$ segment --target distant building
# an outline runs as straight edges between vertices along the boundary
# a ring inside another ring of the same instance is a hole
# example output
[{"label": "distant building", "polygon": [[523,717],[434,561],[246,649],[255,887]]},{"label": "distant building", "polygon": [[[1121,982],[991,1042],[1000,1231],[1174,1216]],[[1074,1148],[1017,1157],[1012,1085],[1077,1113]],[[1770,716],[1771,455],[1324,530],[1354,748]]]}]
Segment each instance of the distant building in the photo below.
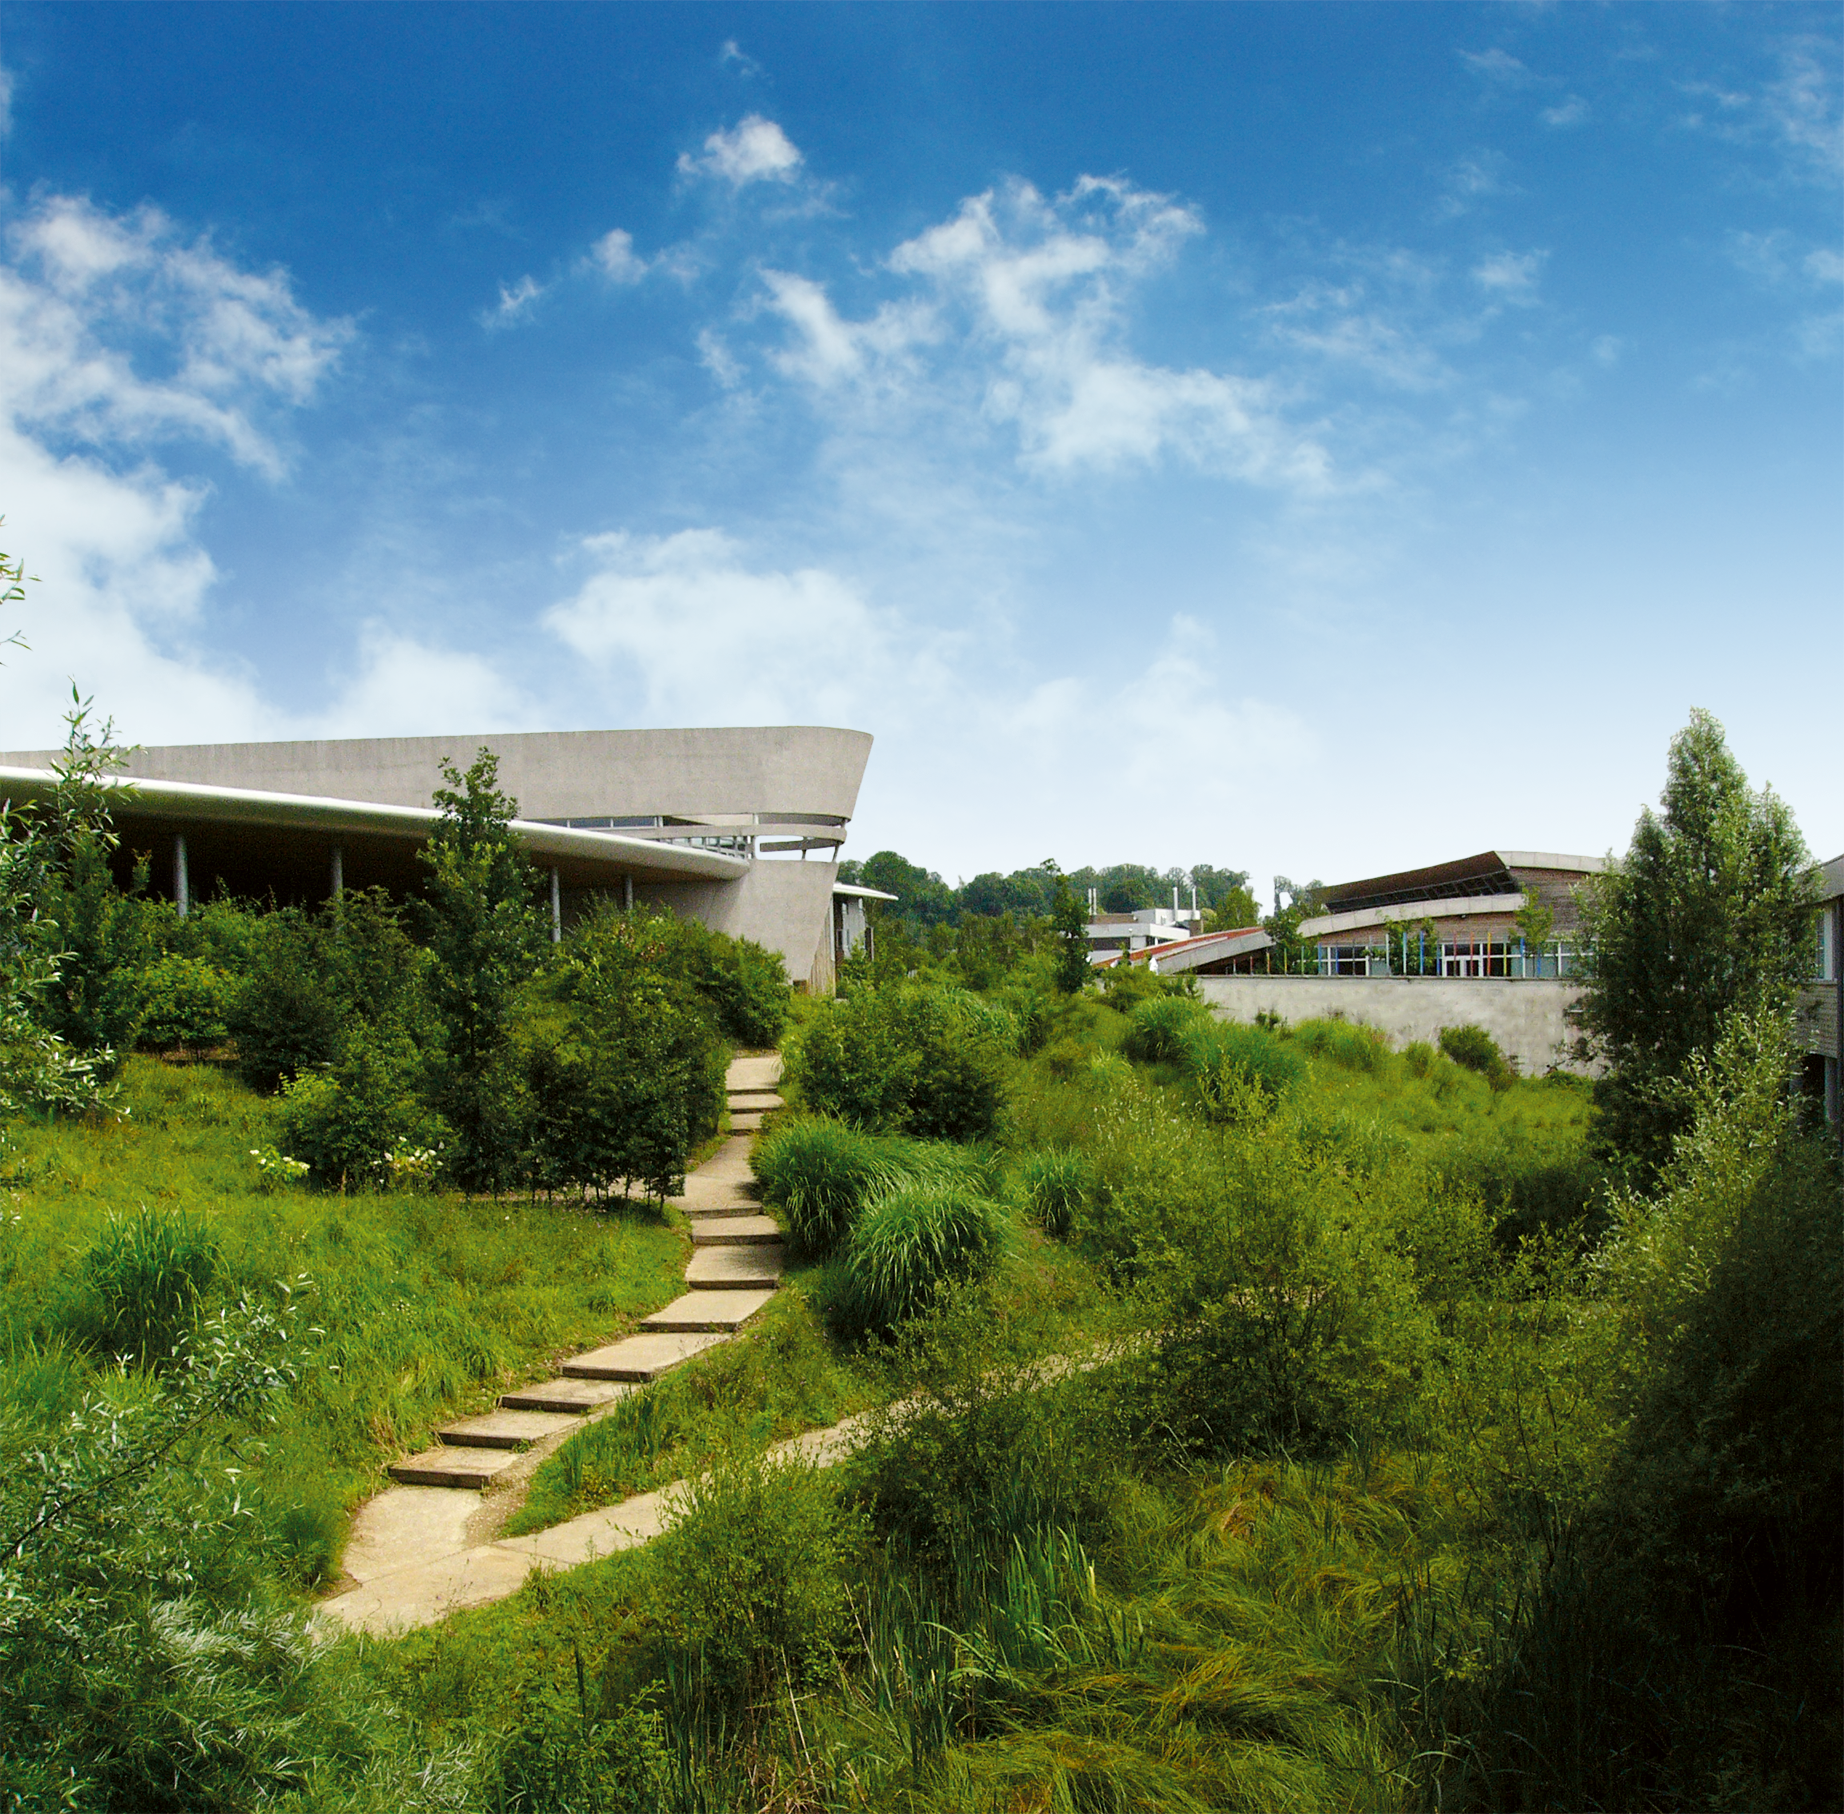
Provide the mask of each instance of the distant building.
[{"label": "distant building", "polygon": [[[1324,890],[1324,912],[1301,923],[1299,933],[1312,949],[1291,967],[1291,974],[1350,977],[1431,976],[1457,978],[1556,979],[1570,976],[1580,915],[1573,891],[1583,880],[1607,867],[1604,859],[1531,852],[1491,851],[1449,862],[1336,885]],[[1201,975],[1269,974],[1278,968],[1271,937],[1258,927],[1198,936],[1154,950],[1149,960],[1160,973],[1192,972]],[[1537,950],[1518,931],[1516,916],[1530,901],[1548,908],[1554,917],[1550,935]]]},{"label": "distant building", "polygon": [[1795,1032],[1806,1054],[1805,1091],[1823,1102],[1826,1119],[1844,1140],[1844,1107],[1840,1100],[1840,1058],[1844,1045],[1844,991],[1840,984],[1840,965],[1844,958],[1844,855],[1820,866],[1818,932],[1813,978],[1800,992],[1796,1010]]},{"label": "distant building", "polygon": [[1190,939],[1197,929],[1198,922],[1172,909],[1160,907],[1130,912],[1103,913],[1092,911],[1086,927],[1091,963],[1139,952]]}]

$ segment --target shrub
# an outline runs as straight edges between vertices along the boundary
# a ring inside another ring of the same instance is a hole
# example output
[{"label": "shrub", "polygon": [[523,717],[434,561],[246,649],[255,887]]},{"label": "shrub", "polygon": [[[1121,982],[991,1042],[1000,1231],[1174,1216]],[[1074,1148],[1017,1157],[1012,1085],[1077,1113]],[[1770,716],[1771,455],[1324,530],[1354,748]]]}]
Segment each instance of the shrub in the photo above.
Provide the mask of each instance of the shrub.
[{"label": "shrub", "polygon": [[1307,1069],[1296,1051],[1276,1034],[1254,1025],[1200,1018],[1181,1028],[1179,1047],[1181,1060],[1209,1115],[1217,1119],[1233,1119],[1247,1091],[1254,1090],[1271,1105],[1296,1090]]},{"label": "shrub", "polygon": [[1176,995],[1158,995],[1142,1001],[1130,1012],[1127,1031],[1118,1049],[1128,1058],[1149,1063],[1171,1063],[1181,1060],[1184,1035],[1191,1026],[1210,1017],[1210,1010],[1203,1002],[1191,997]]},{"label": "shrub", "polygon": [[1374,1029],[1337,1019],[1321,1019],[1301,1022],[1290,1035],[1300,1047],[1345,1069],[1360,1072],[1376,1072],[1390,1055],[1387,1038]]},{"label": "shrub", "polygon": [[794,1038],[787,1056],[786,1080],[805,1107],[870,1131],[908,1133],[926,1138],[968,1140],[986,1138],[995,1130],[1019,1039],[1015,1022],[1003,1008],[959,989],[907,984],[865,989],[830,1003]]},{"label": "shrub", "polygon": [[896,1185],[902,1175],[896,1141],[864,1133],[827,1116],[784,1123],[758,1141],[750,1162],[763,1187],[765,1202],[783,1212],[791,1245],[799,1256],[817,1258],[830,1254],[848,1234],[864,1202]]},{"label": "shrub", "polygon": [[1078,1210],[1098,1193],[1099,1178],[1093,1163],[1082,1154],[1069,1148],[1029,1151],[1018,1165],[1017,1187],[1029,1213],[1036,1218],[1046,1233],[1058,1240],[1068,1239]]},{"label": "shrub", "polygon": [[778,1045],[788,1020],[791,992],[781,957],[753,941],[731,937],[694,921],[663,917],[655,923],[661,948],[656,963],[661,973],[686,983],[706,1001],[723,1036],[747,1047],[768,1048]]},{"label": "shrub", "polygon": [[414,1049],[404,1037],[356,1030],[347,1042],[345,1054],[329,1071],[304,1073],[285,1084],[277,1118],[281,1146],[288,1155],[306,1161],[316,1182],[325,1187],[368,1189],[389,1183],[392,1151],[402,1148],[431,1148],[441,1143],[437,1127],[418,1095],[419,1061]]},{"label": "shrub", "polygon": [[1495,1091],[1508,1090],[1516,1079],[1496,1042],[1485,1028],[1470,1023],[1461,1026],[1442,1029],[1440,1036],[1441,1051],[1455,1062],[1484,1076]]},{"label": "shrub", "polygon": [[338,996],[329,985],[325,928],[299,909],[287,908],[262,916],[253,937],[249,970],[231,987],[225,1009],[226,1025],[236,1044],[239,1071],[253,1087],[272,1091],[286,1076],[332,1062],[338,1048],[342,1021]]},{"label": "shrub", "polygon": [[205,1046],[218,1043],[227,1036],[226,1013],[232,983],[227,973],[202,959],[169,954],[152,962],[140,975],[141,1013],[137,1042],[142,1049],[157,1051],[189,1046]]},{"label": "shrub", "polygon": [[886,1335],[900,1323],[930,1306],[944,1283],[982,1278],[995,1264],[1003,1242],[1004,1218],[997,1205],[962,1184],[930,1182],[900,1185],[863,1208],[842,1253],[842,1276],[834,1310],[836,1320],[851,1334]]},{"label": "shrub", "polygon": [[796,1687],[815,1683],[830,1674],[849,1623],[848,1573],[861,1539],[856,1521],[840,1510],[826,1481],[809,1461],[790,1459],[776,1462],[736,1461],[718,1467],[691,1483],[683,1513],[654,1547],[658,1602],[673,1643],[702,1697],[733,1705],[755,1697],[781,1673]]},{"label": "shrub", "polygon": [[202,1295],[219,1273],[217,1241],[206,1228],[183,1215],[144,1208],[135,1217],[109,1216],[100,1238],[84,1257],[77,1295],[63,1319],[81,1341],[104,1354],[129,1356],[138,1366],[153,1367],[165,1362],[195,1321]]},{"label": "shrub", "polygon": [[1407,1068],[1414,1077],[1426,1079],[1435,1065],[1437,1054],[1434,1046],[1425,1041],[1417,1040],[1406,1045],[1402,1055]]}]

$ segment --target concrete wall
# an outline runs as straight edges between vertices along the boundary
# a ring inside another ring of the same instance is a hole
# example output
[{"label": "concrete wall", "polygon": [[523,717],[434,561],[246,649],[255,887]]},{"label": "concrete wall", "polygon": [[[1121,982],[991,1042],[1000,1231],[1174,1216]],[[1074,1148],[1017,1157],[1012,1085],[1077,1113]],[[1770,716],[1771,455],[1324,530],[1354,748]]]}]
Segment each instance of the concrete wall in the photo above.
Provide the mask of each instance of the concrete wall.
[{"label": "concrete wall", "polygon": [[754,940],[781,954],[790,979],[818,993],[829,991],[835,983],[831,950],[831,889],[837,877],[836,863],[808,860],[757,860],[742,879],[734,883],[635,885],[635,901],[667,907],[683,917],[695,918],[721,932]]},{"label": "concrete wall", "polygon": [[1540,1075],[1554,1066],[1573,1071],[1584,1070],[1566,1057],[1578,1034],[1565,1021],[1565,1009],[1582,995],[1582,985],[1567,981],[1439,978],[1365,978],[1231,976],[1197,978],[1200,994],[1220,1018],[1252,1022],[1259,1012],[1275,1013],[1290,1022],[1335,1015],[1380,1029],[1399,1046],[1412,1040],[1437,1041],[1441,1029],[1470,1023],[1484,1027],[1525,1075]]},{"label": "concrete wall", "polygon": [[[792,727],[458,734],[453,736],[147,747],[135,753],[131,772],[140,776],[427,808],[444,757],[465,769],[483,744],[499,755],[501,784],[527,818],[800,812],[850,819],[871,746],[871,734],[843,729]],[[37,751],[0,755],[0,764],[42,768],[55,752]]]}]

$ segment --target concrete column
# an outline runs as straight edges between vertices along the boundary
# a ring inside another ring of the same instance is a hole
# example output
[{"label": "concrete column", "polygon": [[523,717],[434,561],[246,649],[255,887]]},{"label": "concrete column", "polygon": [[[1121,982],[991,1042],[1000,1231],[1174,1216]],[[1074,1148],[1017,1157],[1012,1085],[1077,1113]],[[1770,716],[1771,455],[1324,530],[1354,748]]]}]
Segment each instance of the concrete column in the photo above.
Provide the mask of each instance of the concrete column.
[{"label": "concrete column", "polygon": [[631,874],[623,877],[624,883],[624,907],[626,911],[631,912],[634,904],[633,886]]},{"label": "concrete column", "polygon": [[174,862],[175,867],[174,896],[178,917],[184,919],[189,913],[190,899],[188,857],[186,838],[183,833],[176,835]]},{"label": "concrete column", "polygon": [[332,847],[330,876],[331,888],[330,897],[335,903],[339,902],[343,894],[343,846],[336,844]]},{"label": "concrete column", "polygon": [[554,944],[561,942],[562,931],[560,874],[557,866],[553,865],[550,870],[551,939]]}]

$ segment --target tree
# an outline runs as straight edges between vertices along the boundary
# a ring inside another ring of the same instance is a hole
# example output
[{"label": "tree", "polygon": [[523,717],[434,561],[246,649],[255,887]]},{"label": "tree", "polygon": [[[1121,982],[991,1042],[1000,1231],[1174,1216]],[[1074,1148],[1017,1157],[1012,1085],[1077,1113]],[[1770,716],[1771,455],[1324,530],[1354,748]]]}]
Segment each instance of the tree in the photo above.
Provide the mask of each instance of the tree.
[{"label": "tree", "polygon": [[430,975],[431,992],[445,1032],[438,1072],[437,1105],[456,1137],[452,1168],[464,1187],[488,1191],[500,1188],[515,1175],[523,1143],[520,1079],[510,1028],[520,987],[536,967],[543,940],[531,867],[510,827],[517,803],[497,788],[497,757],[484,746],[465,774],[446,760],[441,766],[446,785],[433,793],[442,818],[421,855],[429,873],[426,893],[429,943],[437,961]]},{"label": "tree", "polygon": [[1308,944],[1299,934],[1301,923],[1321,912],[1325,887],[1318,879],[1301,885],[1285,877],[1275,876],[1275,910],[1261,921],[1262,929],[1269,933],[1282,974],[1304,973]]},{"label": "tree", "polygon": [[1078,995],[1091,977],[1090,955],[1085,914],[1067,877],[1058,874],[1056,878],[1052,917],[1053,928],[1058,944],[1056,956],[1056,981],[1059,992],[1068,995]]},{"label": "tree", "polygon": [[1815,894],[1806,848],[1789,808],[1770,791],[1752,792],[1714,717],[1697,710],[1670,746],[1661,815],[1643,809],[1624,862],[1592,880],[1583,888],[1586,992],[1574,1015],[1607,1068],[1595,1091],[1594,1138],[1599,1150],[1640,1182],[1654,1177],[1692,1117],[1685,1081],[1693,1059],[1713,1053],[1732,1014],[1781,1008],[1810,969]]},{"label": "tree", "polygon": [[1204,910],[1202,930],[1206,932],[1232,931],[1257,926],[1260,911],[1248,887],[1239,885],[1225,890],[1210,907]]}]

